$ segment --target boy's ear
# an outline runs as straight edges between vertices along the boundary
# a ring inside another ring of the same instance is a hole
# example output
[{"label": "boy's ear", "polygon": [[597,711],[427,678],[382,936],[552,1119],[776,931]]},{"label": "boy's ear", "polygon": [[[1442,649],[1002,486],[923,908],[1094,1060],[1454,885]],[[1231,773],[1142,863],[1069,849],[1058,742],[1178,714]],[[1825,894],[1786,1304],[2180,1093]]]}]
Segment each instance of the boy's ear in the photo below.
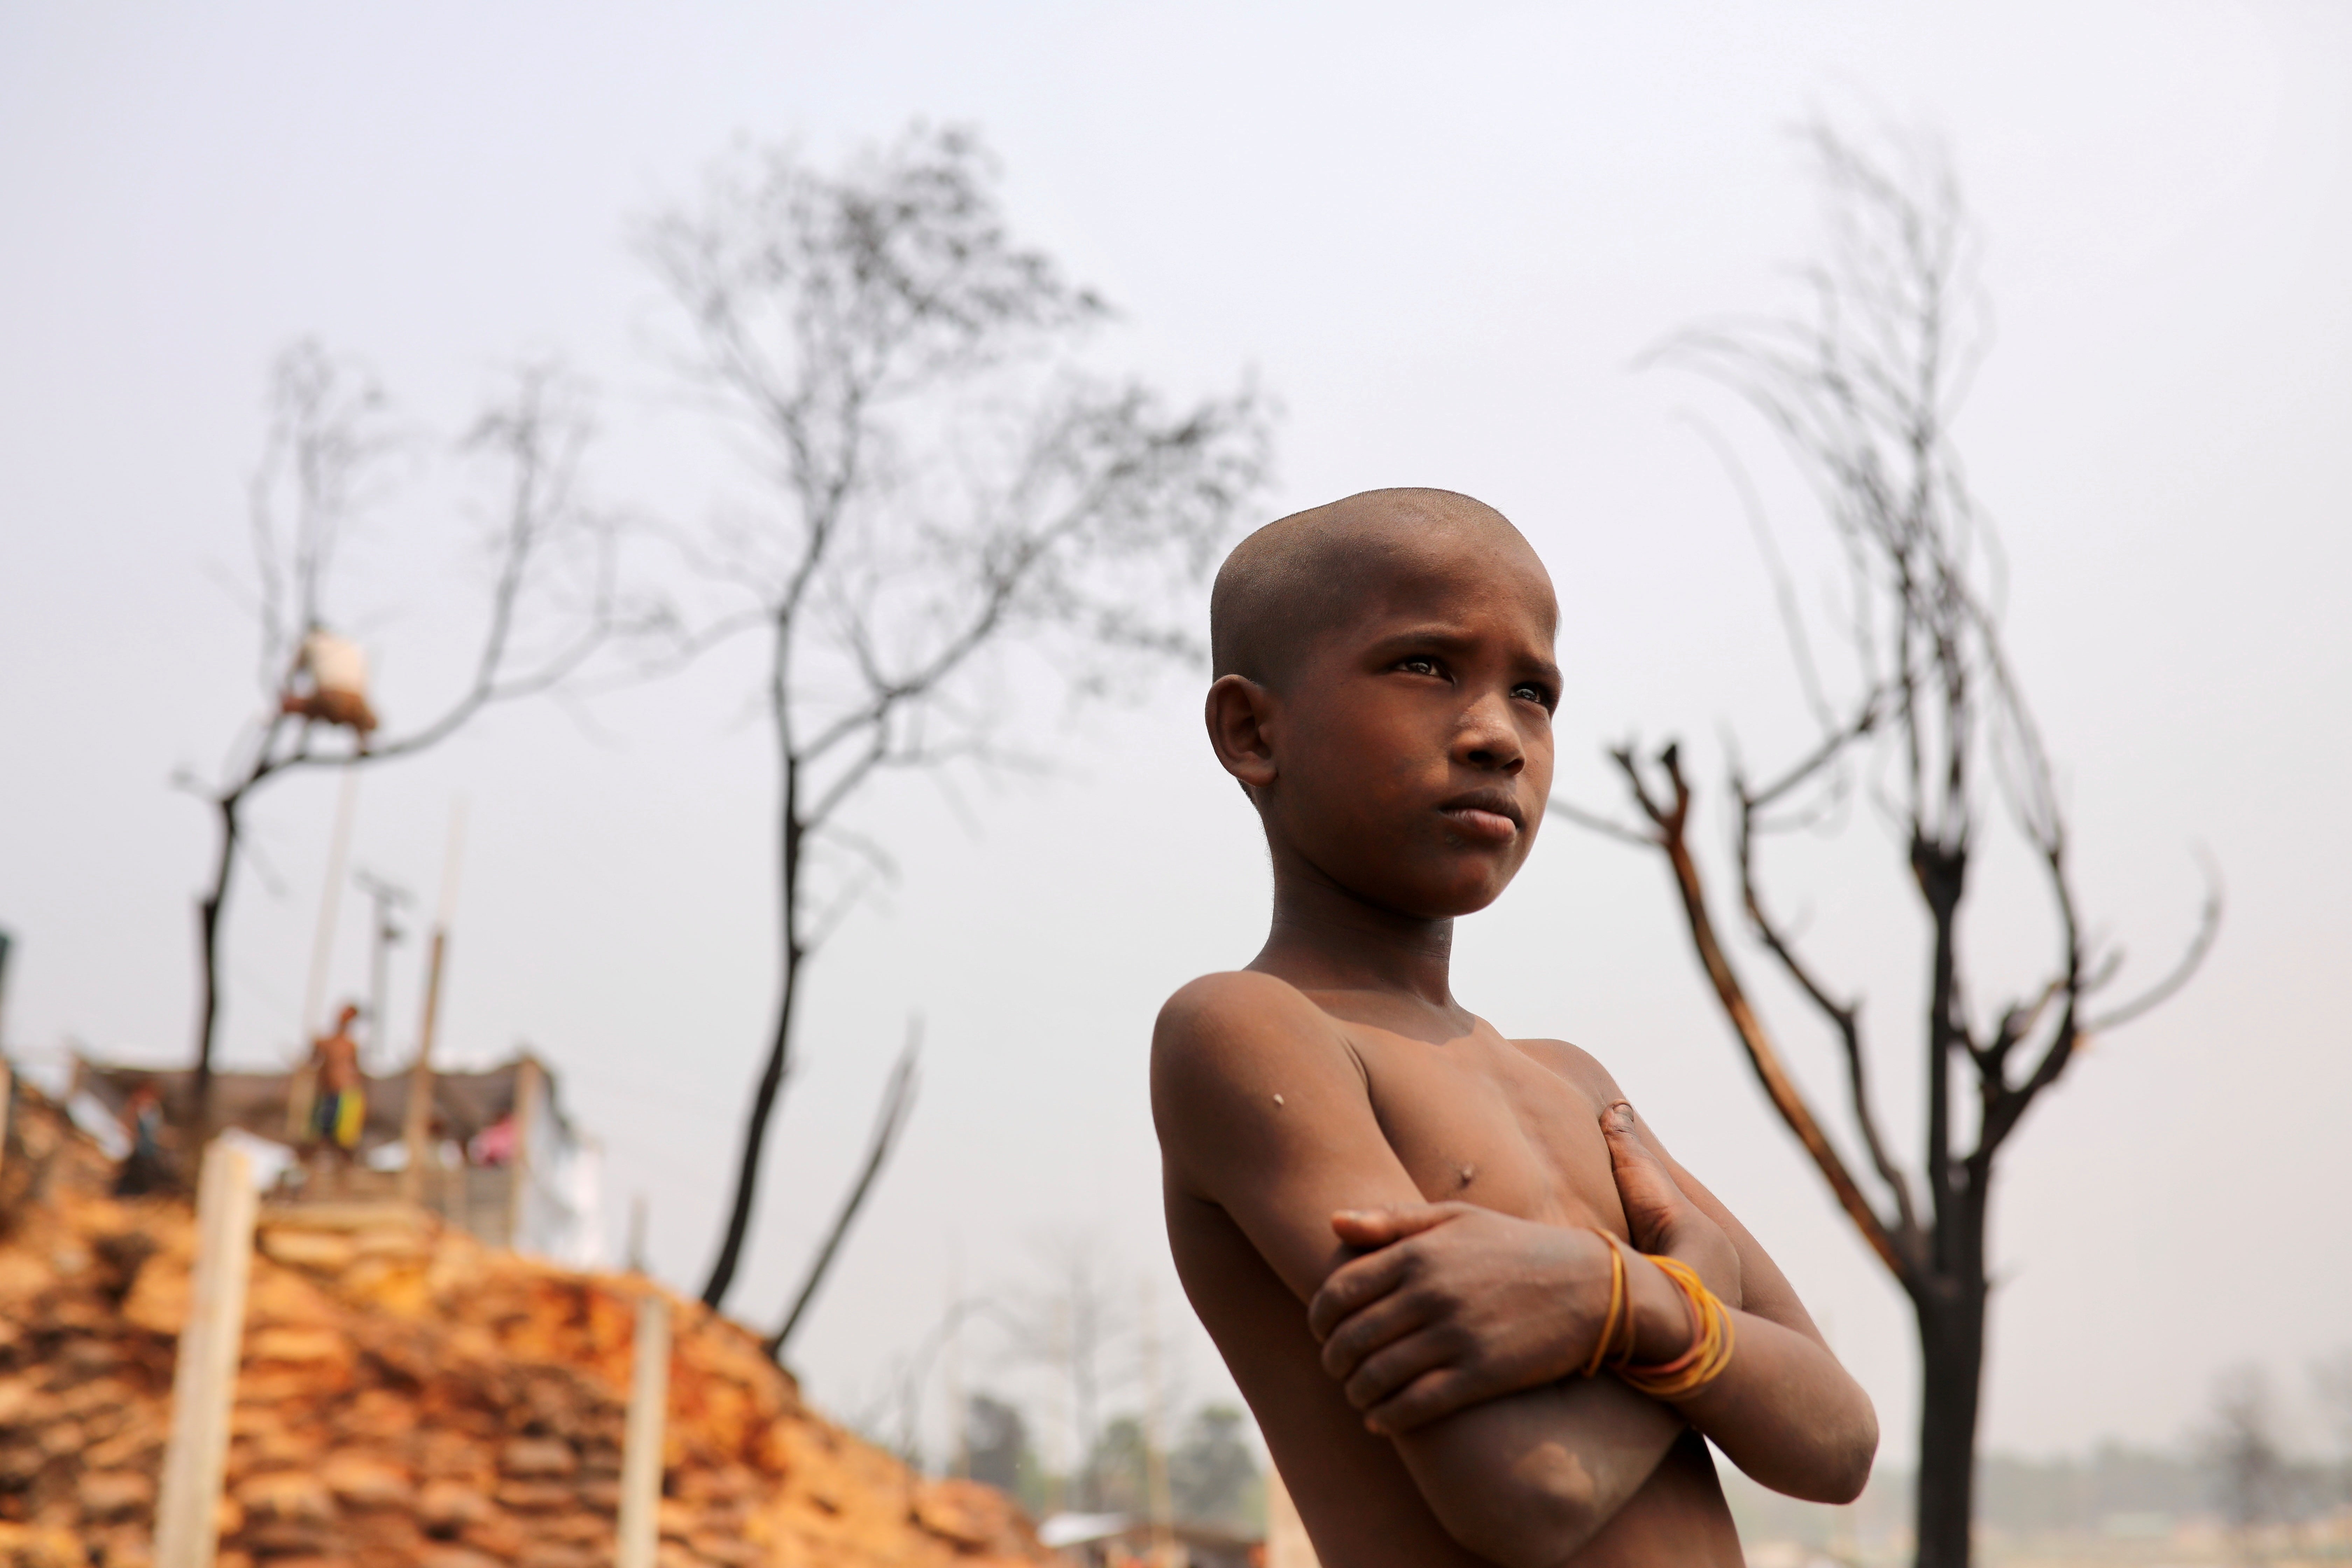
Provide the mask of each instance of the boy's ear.
[{"label": "boy's ear", "polygon": [[1236,673],[1218,677],[1208,692],[1204,714],[1211,742],[1220,763],[1246,790],[1270,785],[1278,773],[1266,728],[1272,719],[1273,694],[1260,684]]}]

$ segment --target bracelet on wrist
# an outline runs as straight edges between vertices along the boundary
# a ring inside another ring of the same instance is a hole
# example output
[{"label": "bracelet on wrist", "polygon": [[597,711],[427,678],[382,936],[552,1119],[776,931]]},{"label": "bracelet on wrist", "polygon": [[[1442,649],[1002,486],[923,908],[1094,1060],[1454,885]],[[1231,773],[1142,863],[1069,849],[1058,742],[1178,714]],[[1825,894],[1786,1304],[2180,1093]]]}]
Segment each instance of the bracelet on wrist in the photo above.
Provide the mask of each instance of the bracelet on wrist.
[{"label": "bracelet on wrist", "polygon": [[[1611,1255],[1611,1291],[1609,1303],[1590,1359],[1580,1370],[1580,1374],[1588,1379],[1597,1374],[1605,1365],[1622,1369],[1630,1361],[1636,1344],[1637,1326],[1622,1245],[1610,1233],[1596,1228],[1594,1233],[1601,1237]],[[1623,1342],[1621,1348],[1615,1344],[1622,1327]]]},{"label": "bracelet on wrist", "polygon": [[1690,1397],[1711,1384],[1728,1365],[1734,1349],[1734,1328],[1728,1310],[1688,1265],[1670,1257],[1649,1255],[1649,1259],[1676,1286],[1682,1295],[1692,1324],[1692,1341],[1685,1353],[1661,1364],[1633,1365],[1627,1360],[1615,1363],[1619,1377],[1636,1391],[1664,1400]]}]

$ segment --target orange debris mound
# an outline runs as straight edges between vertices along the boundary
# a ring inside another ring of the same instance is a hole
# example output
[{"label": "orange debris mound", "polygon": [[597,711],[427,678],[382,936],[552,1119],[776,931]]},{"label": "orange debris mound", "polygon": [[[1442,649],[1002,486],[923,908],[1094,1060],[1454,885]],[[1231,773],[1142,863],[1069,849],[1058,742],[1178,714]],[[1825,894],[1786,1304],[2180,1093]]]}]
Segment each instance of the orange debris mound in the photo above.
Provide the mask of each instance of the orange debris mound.
[{"label": "orange debris mound", "polygon": [[[602,1568],[613,1561],[635,1299],[654,1286],[635,1278],[577,1273],[486,1247],[412,1210],[264,1211],[253,1268],[224,1503],[219,1568]],[[104,1196],[110,1166],[44,1100],[22,1086],[0,1184],[0,1563],[14,1568],[143,1568],[149,1560],[176,1339],[186,1308],[194,1226],[184,1203]],[[1052,1561],[1013,1504],[991,1488],[925,1477],[811,1411],[749,1331],[675,1298],[660,1568],[983,1567]]]}]

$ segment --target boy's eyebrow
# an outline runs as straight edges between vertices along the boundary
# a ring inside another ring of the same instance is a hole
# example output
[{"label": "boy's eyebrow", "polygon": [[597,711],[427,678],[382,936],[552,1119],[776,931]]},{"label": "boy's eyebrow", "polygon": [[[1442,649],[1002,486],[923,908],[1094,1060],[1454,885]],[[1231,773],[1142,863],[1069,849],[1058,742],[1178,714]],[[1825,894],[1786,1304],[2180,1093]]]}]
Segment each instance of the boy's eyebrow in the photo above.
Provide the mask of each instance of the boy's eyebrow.
[{"label": "boy's eyebrow", "polygon": [[[1457,628],[1436,623],[1382,635],[1374,641],[1371,651],[1381,658],[1413,647],[1429,647],[1443,651],[1457,651],[1475,642],[1478,638]],[[1558,664],[1550,658],[1539,656],[1519,661],[1527,671],[1559,685],[1564,679]]]}]

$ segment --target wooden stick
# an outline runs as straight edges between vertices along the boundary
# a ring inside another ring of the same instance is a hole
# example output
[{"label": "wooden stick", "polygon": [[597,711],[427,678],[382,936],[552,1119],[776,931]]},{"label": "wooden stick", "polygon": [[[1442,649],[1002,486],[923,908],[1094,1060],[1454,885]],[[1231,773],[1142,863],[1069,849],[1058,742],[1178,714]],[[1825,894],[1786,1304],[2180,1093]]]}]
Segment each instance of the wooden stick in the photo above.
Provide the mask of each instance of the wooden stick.
[{"label": "wooden stick", "polygon": [[539,1124],[543,1110],[543,1070],[535,1058],[526,1053],[519,1058],[514,1083],[513,1117],[515,1137],[509,1166],[510,1184],[508,1197],[508,1231],[506,1244],[509,1249],[520,1250],[527,1212],[528,1186],[538,1153]]},{"label": "wooden stick", "polygon": [[626,1418],[617,1538],[616,1568],[654,1568],[658,1542],[658,1510],[663,1478],[670,1336],[667,1300],[649,1289],[638,1300],[634,1351],[631,1394]]},{"label": "wooden stick", "polygon": [[239,1365],[257,1205],[249,1156],[226,1140],[215,1140],[205,1152],[200,1174],[197,1210],[198,1245],[192,1275],[188,1314],[181,1334],[174,1373],[171,1422],[157,1510],[153,1563],[156,1568],[213,1568],[217,1546],[217,1516],[225,1478],[231,1410]]},{"label": "wooden stick", "polygon": [[436,1033],[447,935],[446,926],[436,926],[431,942],[426,988],[417,1050],[411,1075],[403,1131],[407,1159],[402,1180],[403,1195],[409,1204],[426,1204],[429,1200],[425,1164],[430,1141],[430,1113],[435,1087],[431,1057]]},{"label": "wooden stick", "polygon": [[433,1141],[433,1039],[441,1024],[441,967],[449,952],[449,918],[457,909],[457,858],[466,843],[466,798],[461,795],[449,808],[449,847],[441,856],[441,907],[433,913],[433,957],[425,973],[425,1016],[418,1023],[416,1034],[416,1064],[408,1074],[408,1114],[401,1123],[401,1142],[408,1146],[408,1164],[400,1180],[401,1195],[413,1204],[429,1204],[446,1215],[448,1205],[439,1202],[440,1193],[426,1190],[425,1158]]}]

